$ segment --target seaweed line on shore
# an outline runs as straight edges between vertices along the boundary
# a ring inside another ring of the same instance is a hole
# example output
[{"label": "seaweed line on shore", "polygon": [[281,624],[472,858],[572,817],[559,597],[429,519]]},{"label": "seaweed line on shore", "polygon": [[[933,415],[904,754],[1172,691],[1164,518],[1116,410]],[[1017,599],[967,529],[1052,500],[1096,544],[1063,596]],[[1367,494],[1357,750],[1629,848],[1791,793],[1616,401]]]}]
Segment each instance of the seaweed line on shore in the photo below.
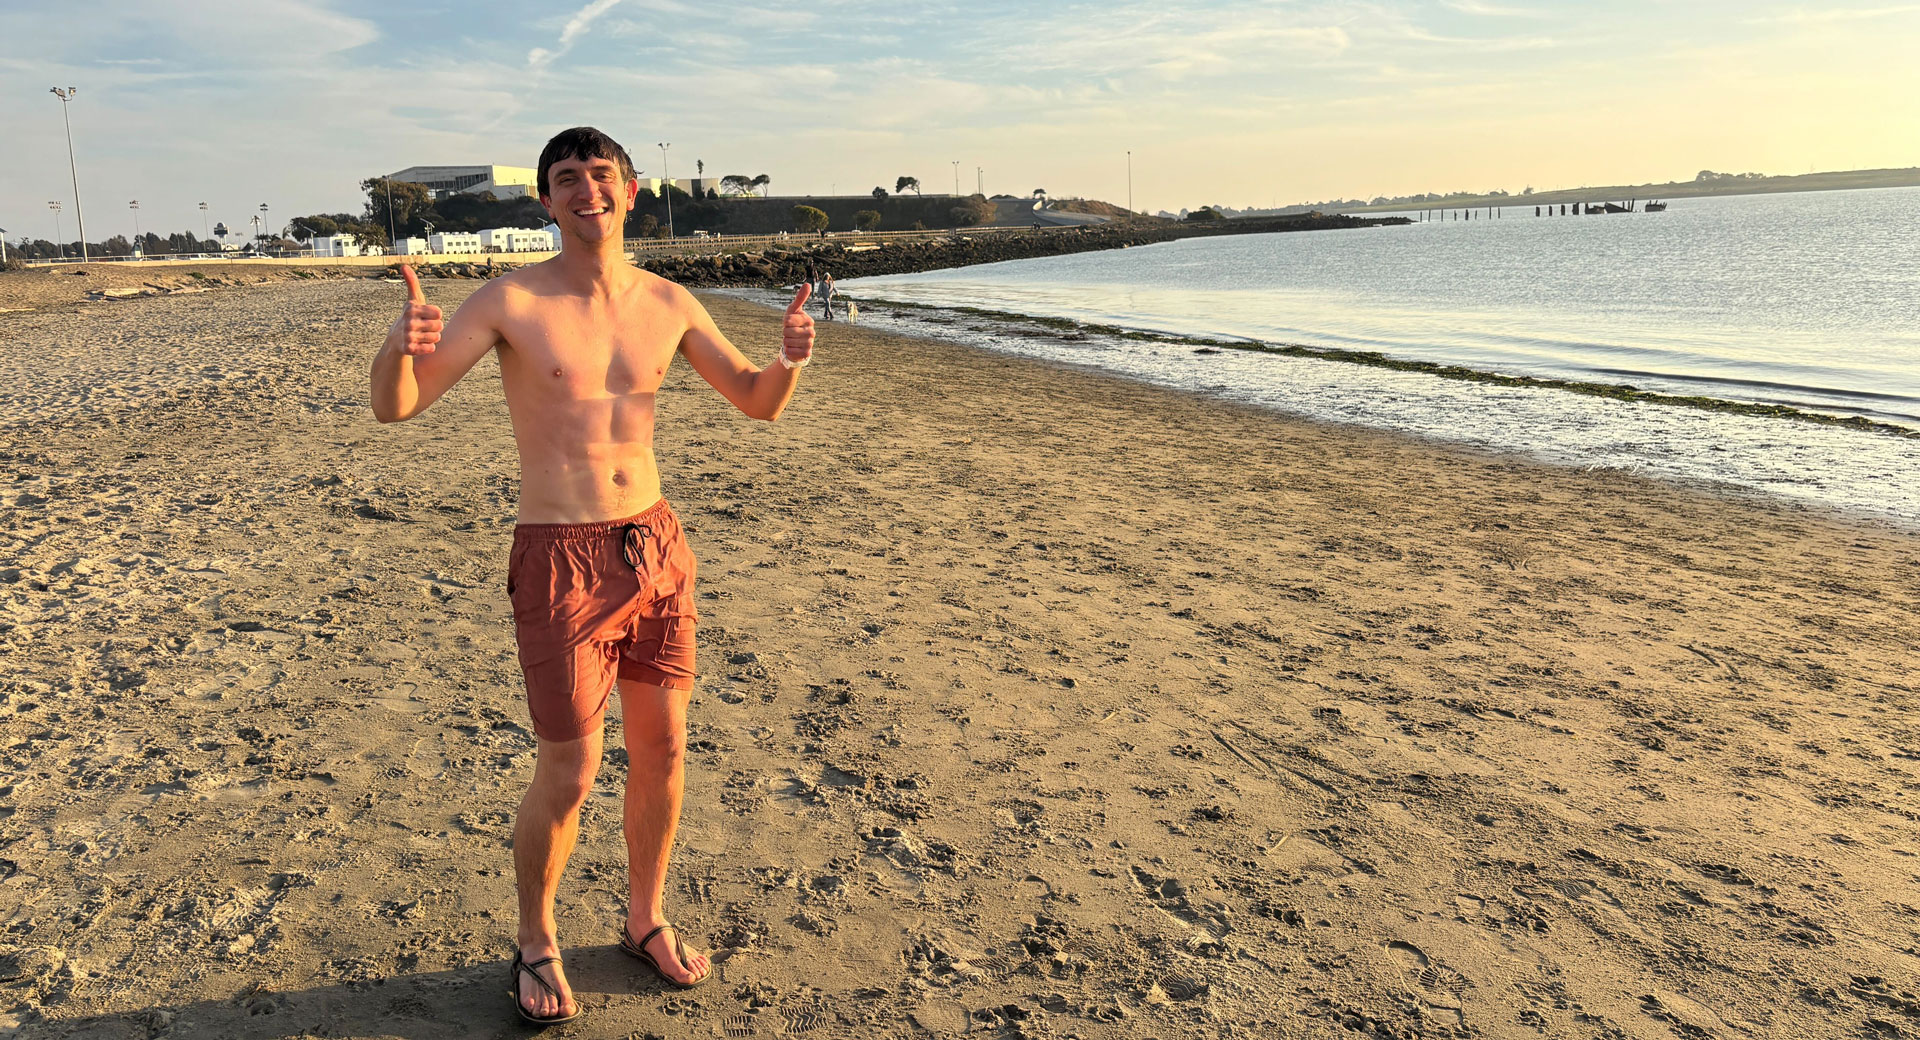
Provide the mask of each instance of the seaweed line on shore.
[{"label": "seaweed line on shore", "polygon": [[1381,352],[1255,340],[1176,335],[1057,317],[1039,316],[967,306],[935,306],[876,297],[841,295],[860,305],[876,304],[906,310],[943,312],[996,321],[1039,326],[1053,330],[1131,340],[1195,346],[1204,350],[1230,349],[1264,354],[1339,362],[1500,386],[1557,390],[1627,402],[1680,407],[1753,417],[1785,419],[1851,428],[1903,438],[1920,439],[1920,429],[1854,415],[1835,415],[1788,406],[1735,401],[1707,396],[1668,394],[1643,390],[1630,385],[1504,374],[1452,364],[1396,358]]}]

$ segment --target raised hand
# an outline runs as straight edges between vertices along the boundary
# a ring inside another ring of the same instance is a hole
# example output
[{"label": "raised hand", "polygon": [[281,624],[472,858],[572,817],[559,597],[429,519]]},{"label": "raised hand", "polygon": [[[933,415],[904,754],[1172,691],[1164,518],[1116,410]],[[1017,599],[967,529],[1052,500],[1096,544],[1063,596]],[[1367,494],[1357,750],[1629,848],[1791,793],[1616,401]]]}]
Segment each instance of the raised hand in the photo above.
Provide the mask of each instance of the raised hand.
[{"label": "raised hand", "polygon": [[807,362],[811,355],[815,336],[814,319],[804,312],[804,307],[811,295],[811,286],[802,282],[785,314],[783,332],[783,355],[793,368]]},{"label": "raised hand", "polygon": [[401,315],[390,329],[388,338],[389,346],[409,356],[423,356],[434,352],[444,326],[443,314],[440,308],[426,303],[418,278],[410,266],[402,264],[400,268],[401,274],[408,286],[409,299]]}]

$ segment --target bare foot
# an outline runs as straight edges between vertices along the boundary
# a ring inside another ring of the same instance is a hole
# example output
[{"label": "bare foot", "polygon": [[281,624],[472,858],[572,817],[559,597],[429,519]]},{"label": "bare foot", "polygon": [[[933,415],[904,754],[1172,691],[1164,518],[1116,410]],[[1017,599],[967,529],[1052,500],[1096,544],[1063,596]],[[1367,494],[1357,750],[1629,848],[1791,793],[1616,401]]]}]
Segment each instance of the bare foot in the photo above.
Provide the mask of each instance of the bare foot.
[{"label": "bare foot", "polygon": [[[711,971],[711,961],[707,955],[684,947],[681,943],[678,927],[668,925],[654,934],[642,947],[653,959],[660,974],[681,985],[692,985],[704,980]],[[629,935],[633,942],[639,943],[642,936],[654,930],[655,925],[650,925],[633,935],[634,924],[629,923]]]},{"label": "bare foot", "polygon": [[[578,1009],[558,958],[559,950],[552,946],[522,947],[521,956],[528,969],[516,973],[517,998],[521,1007],[530,1015],[539,1018],[549,1018],[576,1014]],[[546,980],[556,992],[552,992],[529,976],[529,971]],[[551,962],[532,967],[535,963],[549,957],[557,958]]]}]

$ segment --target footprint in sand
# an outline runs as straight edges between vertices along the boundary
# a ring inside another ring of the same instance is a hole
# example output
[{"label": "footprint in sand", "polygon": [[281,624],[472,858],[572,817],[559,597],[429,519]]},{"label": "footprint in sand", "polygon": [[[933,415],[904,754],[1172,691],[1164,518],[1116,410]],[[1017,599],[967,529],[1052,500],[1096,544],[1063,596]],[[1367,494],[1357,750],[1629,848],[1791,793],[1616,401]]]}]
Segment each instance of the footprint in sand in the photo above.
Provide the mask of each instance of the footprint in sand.
[{"label": "footprint in sand", "polygon": [[1387,944],[1386,950],[1390,957],[1414,978],[1420,987],[1433,995],[1449,995],[1458,998],[1470,984],[1460,972],[1430,958],[1426,953],[1412,943],[1396,940]]}]

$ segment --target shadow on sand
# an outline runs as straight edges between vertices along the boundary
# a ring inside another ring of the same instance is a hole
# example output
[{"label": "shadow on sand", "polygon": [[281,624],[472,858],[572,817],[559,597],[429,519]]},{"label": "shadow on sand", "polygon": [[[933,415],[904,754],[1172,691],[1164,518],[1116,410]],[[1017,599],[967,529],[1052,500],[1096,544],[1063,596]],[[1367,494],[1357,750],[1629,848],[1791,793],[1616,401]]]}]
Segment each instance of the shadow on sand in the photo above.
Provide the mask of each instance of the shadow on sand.
[{"label": "shadow on sand", "polygon": [[[24,1040],[151,1040],[273,1040],[290,1037],[363,1038],[517,1038],[539,1032],[515,1016],[507,991],[508,961],[503,959],[459,969],[339,983],[300,990],[251,989],[226,1000],[157,1005],[118,1013],[72,1018],[61,1017],[57,1006],[46,1015],[23,1023],[17,1035]],[[611,1005],[628,997],[665,995],[666,987],[613,944],[572,948],[563,953],[567,974],[585,1014],[565,1030],[567,1037],[647,1035],[631,1021],[615,1021]]]}]

